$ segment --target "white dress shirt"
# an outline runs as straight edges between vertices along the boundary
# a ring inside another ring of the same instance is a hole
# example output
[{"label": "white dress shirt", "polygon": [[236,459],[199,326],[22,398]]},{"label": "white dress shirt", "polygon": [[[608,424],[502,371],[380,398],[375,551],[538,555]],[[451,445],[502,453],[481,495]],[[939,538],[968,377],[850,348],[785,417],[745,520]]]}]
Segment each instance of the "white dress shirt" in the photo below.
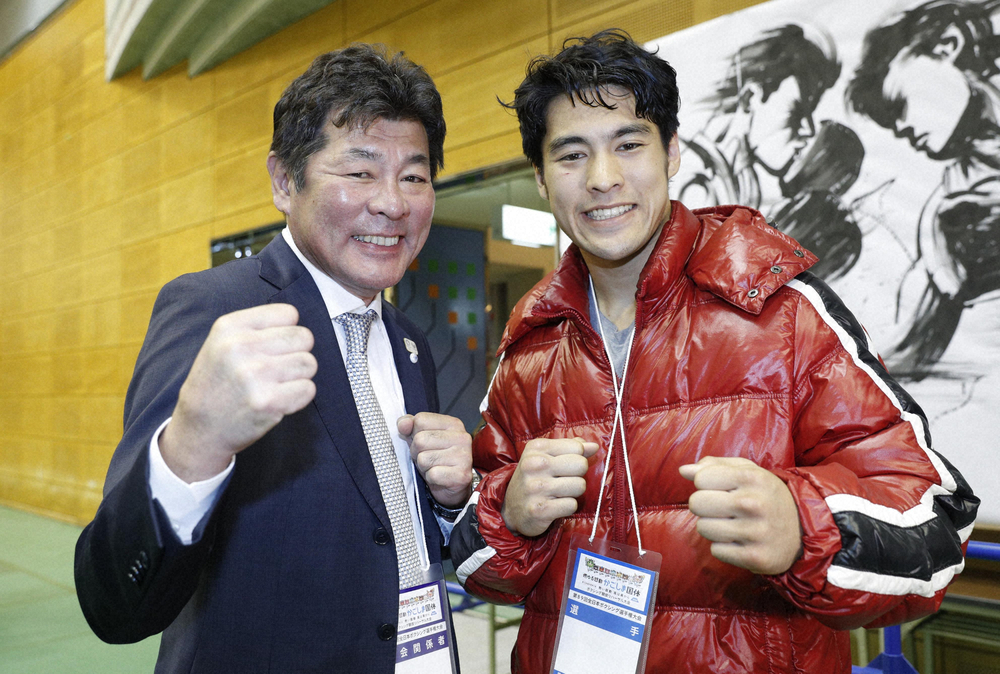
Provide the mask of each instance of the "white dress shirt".
[{"label": "white dress shirt", "polygon": [[[422,523],[418,515],[415,487],[415,468],[411,459],[408,442],[398,433],[396,420],[405,414],[405,403],[390,343],[382,317],[382,299],[378,294],[369,306],[345,289],[306,259],[298,249],[287,227],[280,233],[313,278],[327,307],[344,362],[347,358],[345,333],[342,326],[332,319],[345,312],[363,313],[372,308],[378,316],[371,326],[367,351],[370,380],[386,421],[399,464],[415,532],[418,537],[418,548],[422,564],[426,565],[428,560]],[[168,516],[175,532],[184,544],[191,544],[194,529],[217,499],[221,486],[235,465],[235,458],[223,472],[208,480],[188,484],[175,475],[164,462],[158,446],[158,437],[169,422],[168,418],[151,438],[149,482],[153,498],[157,500]],[[447,542],[453,524],[436,517]]]}]

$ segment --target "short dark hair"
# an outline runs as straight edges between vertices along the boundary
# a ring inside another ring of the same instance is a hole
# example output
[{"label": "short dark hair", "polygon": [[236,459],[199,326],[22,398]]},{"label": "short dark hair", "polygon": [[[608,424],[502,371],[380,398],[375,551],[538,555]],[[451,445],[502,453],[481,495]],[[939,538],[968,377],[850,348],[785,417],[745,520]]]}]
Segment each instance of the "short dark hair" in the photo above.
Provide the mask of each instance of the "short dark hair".
[{"label": "short dark hair", "polygon": [[963,50],[954,61],[955,67],[985,79],[1000,73],[997,62],[1000,57],[1000,39],[994,33],[987,3],[975,4],[950,0],[931,0],[902,13],[891,22],[869,31],[864,40],[861,60],[846,91],[846,99],[855,111],[867,116],[884,128],[893,129],[904,113],[906,101],[898,97],[889,98],[885,95],[884,84],[891,64],[901,52],[905,51],[912,56],[934,56],[934,50],[941,42],[945,32],[952,25],[960,31],[965,39]]},{"label": "short dark hair", "polygon": [[635,115],[657,124],[665,147],[678,129],[679,97],[674,69],[664,60],[635,43],[626,32],[612,28],[589,37],[570,38],[564,41],[562,50],[555,56],[538,55],[528,63],[525,78],[516,90],[513,102],[500,104],[516,111],[519,122],[524,154],[534,167],[541,168],[543,161],[542,145],[547,131],[547,113],[550,102],[562,94],[593,107],[617,108],[616,104],[607,100],[601,91],[612,85],[630,90],[635,99]]},{"label": "short dark hair", "polygon": [[715,92],[707,101],[714,103],[725,113],[736,112],[742,87],[746,82],[754,82],[761,87],[764,102],[788,78],[794,77],[798,83],[804,112],[813,113],[823,93],[835,83],[841,72],[841,67],[831,43],[831,53],[827,54],[820,45],[807,37],[801,25],[788,24],[765,32],[761,38],[741,47],[733,54],[727,75],[719,83]]},{"label": "short dark hair", "polygon": [[306,168],[309,157],[325,147],[329,139],[324,129],[328,120],[338,127],[356,126],[367,128],[381,119],[396,121],[410,120],[420,122],[426,131],[429,146],[431,178],[443,167],[443,146],[446,129],[440,96],[431,78],[422,67],[413,63],[400,52],[390,57],[385,46],[357,43],[343,49],[329,52],[316,58],[305,72],[289,85],[274,108],[273,119],[274,128],[271,149],[285,166],[298,189],[305,187]]}]

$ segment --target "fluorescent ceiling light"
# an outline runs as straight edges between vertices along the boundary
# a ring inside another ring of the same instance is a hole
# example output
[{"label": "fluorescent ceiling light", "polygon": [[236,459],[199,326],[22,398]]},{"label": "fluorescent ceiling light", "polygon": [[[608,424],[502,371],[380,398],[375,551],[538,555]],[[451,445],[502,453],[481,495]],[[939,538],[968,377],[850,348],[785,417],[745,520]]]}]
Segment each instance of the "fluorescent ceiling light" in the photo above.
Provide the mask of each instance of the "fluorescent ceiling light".
[{"label": "fluorescent ceiling light", "polygon": [[557,239],[557,228],[554,216],[548,212],[505,204],[501,208],[501,236],[517,245],[532,247],[555,246]]}]

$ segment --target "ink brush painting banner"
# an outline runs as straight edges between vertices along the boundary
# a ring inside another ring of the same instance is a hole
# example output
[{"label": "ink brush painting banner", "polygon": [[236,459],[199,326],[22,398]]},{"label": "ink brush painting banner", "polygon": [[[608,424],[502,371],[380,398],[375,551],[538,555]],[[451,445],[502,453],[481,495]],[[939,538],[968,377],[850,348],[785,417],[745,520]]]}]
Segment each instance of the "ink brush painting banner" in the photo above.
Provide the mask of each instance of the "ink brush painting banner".
[{"label": "ink brush painting banner", "polygon": [[774,0],[664,37],[648,44],[677,69],[682,104],[680,111],[681,168],[671,183],[671,196],[694,208],[718,204],[743,204],[759,208],[772,223],[821,257],[814,270],[843,298],[867,330],[887,366],[927,414],[934,447],[959,468],[982,500],[979,523],[1000,525],[1000,433],[1000,19],[1000,0],[908,2],[889,0]]}]

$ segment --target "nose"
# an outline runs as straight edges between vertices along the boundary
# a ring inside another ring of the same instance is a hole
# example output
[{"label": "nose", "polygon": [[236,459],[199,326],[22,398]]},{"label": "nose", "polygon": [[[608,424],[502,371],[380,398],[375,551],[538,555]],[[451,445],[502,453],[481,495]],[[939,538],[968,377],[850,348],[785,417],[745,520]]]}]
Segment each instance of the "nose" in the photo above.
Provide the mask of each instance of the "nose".
[{"label": "nose", "polygon": [[391,220],[398,220],[409,215],[409,204],[397,180],[387,180],[379,182],[374,193],[368,202],[368,210],[373,215],[383,215]]},{"label": "nose", "polygon": [[604,193],[622,185],[622,175],[618,161],[612,154],[604,152],[595,152],[588,164],[587,177],[587,190]]}]

